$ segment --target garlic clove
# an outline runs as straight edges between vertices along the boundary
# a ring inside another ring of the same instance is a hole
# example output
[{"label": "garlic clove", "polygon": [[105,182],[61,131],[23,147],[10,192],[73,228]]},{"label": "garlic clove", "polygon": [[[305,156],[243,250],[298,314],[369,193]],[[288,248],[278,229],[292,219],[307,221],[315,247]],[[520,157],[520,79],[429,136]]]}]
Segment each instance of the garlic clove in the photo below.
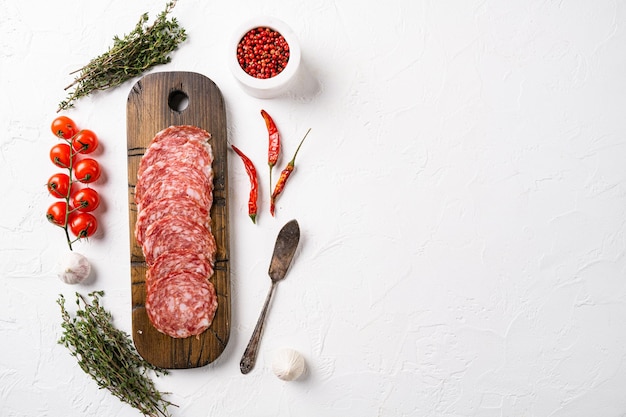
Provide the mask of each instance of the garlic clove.
[{"label": "garlic clove", "polygon": [[88,277],[91,271],[91,266],[88,260],[84,255],[74,252],[68,252],[64,257],[59,260],[56,266],[57,275],[61,281],[71,285],[80,283]]},{"label": "garlic clove", "polygon": [[286,381],[292,381],[297,379],[305,373],[306,369],[306,364],[303,356],[298,352],[292,349],[284,348],[275,352],[272,364],[272,369],[275,375],[280,379]]}]

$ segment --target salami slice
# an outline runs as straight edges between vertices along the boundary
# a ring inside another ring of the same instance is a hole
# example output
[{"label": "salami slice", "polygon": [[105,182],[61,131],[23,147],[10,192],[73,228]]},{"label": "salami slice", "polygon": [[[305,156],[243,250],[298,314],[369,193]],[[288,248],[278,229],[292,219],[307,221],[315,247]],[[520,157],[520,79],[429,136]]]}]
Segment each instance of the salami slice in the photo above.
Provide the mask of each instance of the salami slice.
[{"label": "salami slice", "polygon": [[210,133],[198,127],[189,125],[177,125],[175,126],[171,126],[162,130],[155,135],[151,142],[151,145],[155,144],[171,137],[176,137],[183,143],[187,141],[194,141],[207,142],[211,137]]},{"label": "salami slice", "polygon": [[182,216],[201,224],[209,229],[210,227],[210,220],[208,210],[204,207],[199,205],[198,202],[190,198],[185,196],[177,198],[164,198],[154,201],[138,213],[134,231],[135,237],[139,245],[142,246],[146,228],[151,224],[163,217],[170,215]]},{"label": "salami slice", "polygon": [[138,177],[141,177],[146,170],[158,163],[175,161],[178,164],[189,164],[200,168],[207,176],[212,174],[211,169],[211,165],[213,161],[213,157],[211,148],[207,142],[192,141],[176,136],[170,136],[162,140],[149,146],[141,160],[138,170]]},{"label": "salami slice", "polygon": [[163,217],[151,224],[146,229],[142,247],[147,265],[151,266],[160,255],[166,252],[176,250],[183,250],[195,253],[207,260],[212,266],[215,260],[216,246],[215,239],[211,231],[204,226],[183,216],[168,215]]},{"label": "salami slice", "polygon": [[165,198],[189,198],[196,202],[201,206],[209,210],[212,204],[212,184],[205,180],[200,180],[194,177],[191,177],[183,173],[177,173],[168,176],[166,180],[155,182],[143,192],[140,200],[136,198],[137,209],[140,212],[154,201]]},{"label": "salami slice", "polygon": [[157,330],[174,338],[184,338],[201,334],[211,325],[218,305],[215,289],[211,282],[199,274],[184,271],[172,274],[155,282],[147,293],[145,307],[149,318]]},{"label": "salami slice", "polygon": [[207,279],[213,275],[213,269],[209,262],[203,257],[196,253],[184,250],[175,250],[162,253],[148,270],[146,276],[146,283],[148,292],[152,291],[153,284],[161,279],[169,276],[177,272],[192,272],[206,278]]},{"label": "salami slice", "polygon": [[156,163],[144,171],[143,175],[138,178],[135,188],[135,197],[136,201],[142,202],[144,196],[147,190],[154,184],[162,182],[172,182],[172,180],[185,176],[189,178],[189,181],[184,181],[185,183],[193,181],[201,184],[207,193],[212,193],[212,173],[205,175],[198,167],[182,164],[177,161],[162,161]]}]

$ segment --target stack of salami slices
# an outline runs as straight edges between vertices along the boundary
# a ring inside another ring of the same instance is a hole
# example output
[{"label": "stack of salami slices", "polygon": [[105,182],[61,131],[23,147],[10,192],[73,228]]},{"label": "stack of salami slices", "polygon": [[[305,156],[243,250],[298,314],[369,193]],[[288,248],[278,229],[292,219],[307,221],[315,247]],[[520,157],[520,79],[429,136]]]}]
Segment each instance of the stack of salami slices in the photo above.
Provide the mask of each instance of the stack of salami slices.
[{"label": "stack of salami slices", "polygon": [[213,198],[213,154],[209,142],[210,134],[204,130],[193,126],[171,126],[158,133],[151,141],[140,162],[135,190],[135,200],[138,212],[134,234],[138,243],[142,248],[148,269],[146,276],[146,309],[149,319],[158,331],[175,338],[184,338],[200,334],[211,325],[217,308],[217,299],[214,286],[210,280],[213,275],[216,250],[216,242],[211,230],[210,210]]}]

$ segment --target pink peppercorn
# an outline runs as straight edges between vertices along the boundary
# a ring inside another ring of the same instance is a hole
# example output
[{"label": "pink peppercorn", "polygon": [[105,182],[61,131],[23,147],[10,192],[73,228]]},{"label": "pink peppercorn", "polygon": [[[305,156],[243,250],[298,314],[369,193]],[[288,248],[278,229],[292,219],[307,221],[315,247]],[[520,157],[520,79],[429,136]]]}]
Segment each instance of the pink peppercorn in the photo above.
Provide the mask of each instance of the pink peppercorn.
[{"label": "pink peppercorn", "polygon": [[237,47],[237,57],[239,64],[244,71],[253,77],[264,79],[273,77],[282,72],[288,63],[290,54],[289,50],[289,46],[284,37],[279,32],[267,27],[258,27],[247,32],[242,38]]}]

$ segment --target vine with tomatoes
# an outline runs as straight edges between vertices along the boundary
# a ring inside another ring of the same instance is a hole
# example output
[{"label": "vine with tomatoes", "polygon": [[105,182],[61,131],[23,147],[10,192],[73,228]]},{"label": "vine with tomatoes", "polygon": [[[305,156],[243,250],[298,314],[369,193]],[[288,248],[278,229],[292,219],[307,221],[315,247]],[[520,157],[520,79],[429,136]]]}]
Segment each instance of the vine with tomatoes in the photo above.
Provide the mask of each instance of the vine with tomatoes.
[{"label": "vine with tomatoes", "polygon": [[52,133],[62,141],[54,145],[50,151],[50,159],[55,166],[64,169],[64,172],[55,173],[48,179],[47,188],[51,196],[59,199],[48,208],[46,216],[50,222],[64,230],[69,248],[73,250],[72,245],[79,240],[93,236],[98,227],[98,221],[92,212],[100,205],[100,197],[97,191],[89,186],[100,178],[101,170],[99,163],[93,158],[88,156],[98,148],[99,141],[97,136],[93,131],[86,129],[79,130],[73,120],[65,116],[58,116],[51,124]]}]

